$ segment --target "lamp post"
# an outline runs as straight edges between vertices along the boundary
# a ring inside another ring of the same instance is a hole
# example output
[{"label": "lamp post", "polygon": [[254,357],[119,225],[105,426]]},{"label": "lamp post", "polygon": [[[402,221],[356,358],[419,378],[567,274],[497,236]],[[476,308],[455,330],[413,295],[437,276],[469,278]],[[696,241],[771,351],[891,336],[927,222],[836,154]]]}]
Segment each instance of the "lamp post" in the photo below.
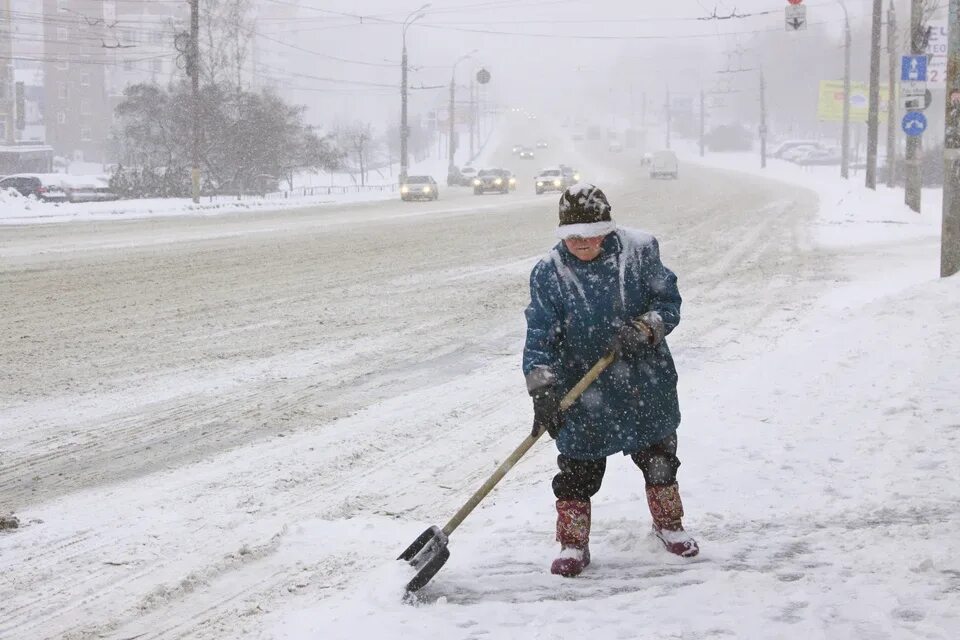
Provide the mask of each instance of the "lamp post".
[{"label": "lamp post", "polygon": [[844,67],[844,86],[843,90],[844,100],[842,112],[841,168],[841,176],[846,180],[849,176],[850,117],[851,69],[851,45],[852,41],[848,11],[843,0],[837,0],[843,10],[845,22]]},{"label": "lamp post", "polygon": [[455,132],[455,85],[456,69],[459,63],[469,58],[479,50],[475,49],[457,59],[453,65],[451,77],[450,88],[449,123],[449,141],[448,145],[449,149],[448,175],[451,174],[455,166],[455,153],[456,149]]},{"label": "lamp post", "polygon": [[406,31],[415,22],[425,16],[424,10],[431,6],[428,2],[407,16],[403,23],[402,30],[402,63],[401,101],[400,148],[400,182],[404,181],[407,177],[408,165],[408,138],[409,132],[407,116],[408,112],[408,60],[406,44]]}]

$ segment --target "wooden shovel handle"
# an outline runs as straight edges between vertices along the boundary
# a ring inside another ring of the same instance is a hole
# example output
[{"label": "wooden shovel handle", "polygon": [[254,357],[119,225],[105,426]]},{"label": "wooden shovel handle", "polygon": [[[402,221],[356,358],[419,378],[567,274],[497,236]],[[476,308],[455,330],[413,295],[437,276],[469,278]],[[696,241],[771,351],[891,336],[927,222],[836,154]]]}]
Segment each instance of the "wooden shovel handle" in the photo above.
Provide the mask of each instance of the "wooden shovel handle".
[{"label": "wooden shovel handle", "polygon": [[[450,520],[442,529],[443,533],[449,536],[476,507],[516,463],[536,442],[542,434],[542,430],[536,435],[530,435],[517,447],[489,478],[471,497]],[[599,376],[607,367],[615,361],[617,356],[615,352],[609,352],[596,363],[562,399],[560,405],[561,412],[568,409]]]}]

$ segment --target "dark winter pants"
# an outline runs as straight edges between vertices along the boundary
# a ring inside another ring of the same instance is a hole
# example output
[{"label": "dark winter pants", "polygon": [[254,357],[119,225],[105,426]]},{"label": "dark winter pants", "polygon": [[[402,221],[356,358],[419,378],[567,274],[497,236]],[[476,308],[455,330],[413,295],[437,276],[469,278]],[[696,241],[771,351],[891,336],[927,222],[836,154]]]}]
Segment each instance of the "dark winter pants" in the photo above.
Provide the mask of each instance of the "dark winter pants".
[{"label": "dark winter pants", "polygon": [[[588,500],[599,491],[606,468],[606,458],[591,460],[582,460],[570,458],[560,454],[558,458],[559,473],[554,477],[552,485],[555,496],[560,500]],[[681,463],[676,455],[677,447],[677,437],[675,433],[649,448],[631,454],[631,458],[642,471],[647,485],[669,485],[675,483],[677,470]]]}]

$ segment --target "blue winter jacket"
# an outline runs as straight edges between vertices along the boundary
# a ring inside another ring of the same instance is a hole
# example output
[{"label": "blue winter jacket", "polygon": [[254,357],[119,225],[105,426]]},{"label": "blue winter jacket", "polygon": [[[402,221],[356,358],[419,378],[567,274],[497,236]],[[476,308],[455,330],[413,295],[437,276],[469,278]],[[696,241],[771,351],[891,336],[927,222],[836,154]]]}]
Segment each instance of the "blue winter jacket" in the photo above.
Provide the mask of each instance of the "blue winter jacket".
[{"label": "blue winter jacket", "polygon": [[[608,351],[620,325],[653,310],[661,316],[667,335],[679,324],[681,300],[675,274],[661,264],[658,242],[652,235],[620,227],[603,240],[601,256],[587,263],[572,255],[561,241],[534,267],[530,279],[531,301],[526,310],[527,332],[522,369],[529,379],[554,379],[560,391],[565,393]],[[576,459],[596,459],[620,452],[627,454],[649,447],[673,433],[680,424],[676,369],[666,340],[635,357],[625,356],[613,363],[564,414],[564,423],[556,441],[560,453]]]}]

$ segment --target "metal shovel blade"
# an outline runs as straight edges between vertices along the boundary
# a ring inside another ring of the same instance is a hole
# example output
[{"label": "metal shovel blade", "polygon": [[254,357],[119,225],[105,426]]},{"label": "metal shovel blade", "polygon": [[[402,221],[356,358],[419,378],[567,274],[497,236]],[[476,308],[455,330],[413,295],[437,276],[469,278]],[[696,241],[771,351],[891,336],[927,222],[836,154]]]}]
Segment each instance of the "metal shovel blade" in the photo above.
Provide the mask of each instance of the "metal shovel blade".
[{"label": "metal shovel blade", "polygon": [[446,562],[450,555],[447,536],[438,526],[432,526],[426,530],[405,550],[401,553],[398,559],[406,561],[417,570],[417,574],[410,580],[406,586],[407,593],[415,592],[427,584]]}]

